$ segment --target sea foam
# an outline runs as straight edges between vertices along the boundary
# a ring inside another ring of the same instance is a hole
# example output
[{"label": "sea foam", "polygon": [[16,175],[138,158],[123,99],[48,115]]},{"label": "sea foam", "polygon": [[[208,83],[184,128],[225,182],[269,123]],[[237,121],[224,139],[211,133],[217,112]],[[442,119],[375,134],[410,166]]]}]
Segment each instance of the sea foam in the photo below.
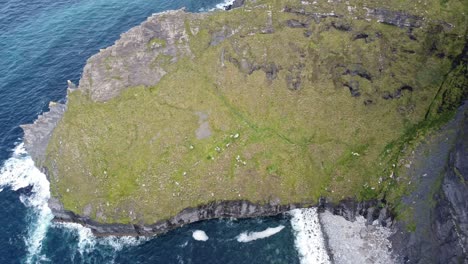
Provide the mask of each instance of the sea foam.
[{"label": "sea foam", "polygon": [[300,256],[300,260],[301,264],[312,264],[331,263],[325,246],[325,242],[318,217],[318,213],[316,208],[309,208],[305,209],[297,209],[290,211],[292,227],[295,233],[295,245]]},{"label": "sea foam", "polygon": [[235,0],[225,0],[225,1],[216,5],[216,9],[223,9],[223,10],[227,7],[233,4]]},{"label": "sea foam", "polygon": [[8,159],[0,170],[0,188],[3,190],[6,186],[15,191],[28,187],[32,187],[29,194],[20,194],[20,201],[26,206],[33,209],[29,216],[31,224],[28,228],[28,234],[25,240],[28,252],[25,263],[35,263],[39,260],[45,258],[45,256],[41,256],[42,242],[45,237],[53,216],[51,211],[47,203],[50,197],[49,183],[46,177],[40,170],[36,168],[33,161],[26,151],[22,142],[14,150],[12,157]]},{"label": "sea foam", "polygon": [[65,228],[77,236],[78,242],[77,248],[79,253],[83,255],[87,253],[91,253],[97,246],[110,247],[115,252],[120,251],[126,247],[138,246],[144,242],[148,241],[149,238],[124,236],[122,237],[111,236],[103,237],[95,237],[90,229],[79,224],[73,223],[54,223],[54,227],[60,227]]},{"label": "sea foam", "polygon": [[285,227],[281,224],[280,226],[272,228],[268,228],[262,231],[256,232],[244,232],[237,236],[237,241],[240,242],[245,243],[260,239],[263,239],[274,235],[282,231]]},{"label": "sea foam", "polygon": [[192,236],[195,240],[200,241],[207,241],[209,238],[205,232],[201,230],[197,230],[193,232]]},{"label": "sea foam", "polygon": [[[30,224],[25,242],[28,253],[24,263],[36,263],[48,258],[41,253],[43,241],[52,222],[53,215],[48,205],[48,201],[50,197],[50,185],[45,174],[35,167],[34,162],[27,153],[22,142],[14,150],[12,157],[8,159],[0,170],[0,191],[6,188],[16,191],[24,188],[31,187],[30,193],[20,195],[20,201],[26,206],[32,209],[29,217]],[[89,253],[98,245],[110,247],[115,251],[119,251],[128,246],[136,246],[147,240],[146,238],[122,237],[115,237],[111,236],[103,238],[98,238],[93,235],[90,229],[74,223],[55,223],[54,227],[64,227],[73,232],[78,236],[78,247],[77,249],[80,254]]]}]

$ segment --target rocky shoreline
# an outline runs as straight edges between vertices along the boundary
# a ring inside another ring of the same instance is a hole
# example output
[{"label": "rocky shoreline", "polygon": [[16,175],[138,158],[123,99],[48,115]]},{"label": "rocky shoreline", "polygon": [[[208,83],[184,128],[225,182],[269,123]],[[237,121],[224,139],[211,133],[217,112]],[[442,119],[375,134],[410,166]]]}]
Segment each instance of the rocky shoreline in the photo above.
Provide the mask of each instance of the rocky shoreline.
[{"label": "rocky shoreline", "polygon": [[63,209],[59,202],[55,199],[50,199],[49,205],[55,217],[53,221],[60,222],[66,222],[77,223],[91,229],[94,235],[99,236],[152,236],[162,234],[179,227],[196,222],[213,219],[226,218],[248,218],[274,216],[298,208],[304,208],[309,206],[299,204],[283,205],[267,204],[261,205],[242,200],[236,201],[217,201],[194,208],[187,208],[172,218],[149,225],[129,224],[104,224],[93,221],[88,217],[84,217]]},{"label": "rocky shoreline", "polygon": [[235,219],[262,217],[275,216],[295,209],[302,208],[318,207],[321,213],[328,211],[336,215],[342,216],[349,221],[355,221],[357,216],[363,216],[369,225],[376,224],[386,227],[392,226],[393,217],[386,206],[380,208],[378,201],[358,202],[353,199],[347,199],[337,204],[333,204],[322,198],[318,204],[298,204],[280,205],[272,203],[268,204],[256,204],[245,200],[233,201],[217,201],[204,205],[193,208],[187,208],[172,218],[148,225],[128,224],[105,224],[96,222],[87,217],[81,216],[69,211],[64,210],[60,203],[57,199],[52,198],[49,202],[49,206],[55,216],[54,221],[59,222],[66,222],[77,223],[91,229],[96,236],[152,236],[162,234],[179,227],[200,221],[223,218],[237,218]]}]

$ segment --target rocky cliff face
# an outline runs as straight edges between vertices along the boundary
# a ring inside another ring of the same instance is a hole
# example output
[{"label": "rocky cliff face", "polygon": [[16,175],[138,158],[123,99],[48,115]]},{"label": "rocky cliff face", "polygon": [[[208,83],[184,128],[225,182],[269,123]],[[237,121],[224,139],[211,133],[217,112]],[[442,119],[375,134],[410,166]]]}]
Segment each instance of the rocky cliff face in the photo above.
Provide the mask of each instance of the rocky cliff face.
[{"label": "rocky cliff face", "polygon": [[189,34],[186,30],[197,31],[197,27],[187,28],[185,22],[190,20],[192,24],[206,15],[188,13],[178,10],[153,15],[138,27],[133,28],[127,32],[112,46],[101,51],[89,59],[84,69],[79,85],[80,89],[89,94],[91,99],[97,101],[106,101],[118,95],[126,88],[140,85],[149,86],[156,84],[168,71],[167,65],[175,63],[183,57],[192,58],[193,56],[189,44]]},{"label": "rocky cliff face", "polygon": [[466,162],[468,158],[467,152],[468,144],[467,136],[468,130],[468,105],[465,103],[458,113],[455,119],[448,124],[444,129],[429,139],[416,150],[413,161],[414,166],[407,171],[411,178],[415,188],[402,199],[410,215],[406,220],[397,222],[395,229],[397,230],[392,238],[394,249],[399,255],[399,261],[406,263],[468,263],[467,244],[468,224],[467,226],[468,194]]}]

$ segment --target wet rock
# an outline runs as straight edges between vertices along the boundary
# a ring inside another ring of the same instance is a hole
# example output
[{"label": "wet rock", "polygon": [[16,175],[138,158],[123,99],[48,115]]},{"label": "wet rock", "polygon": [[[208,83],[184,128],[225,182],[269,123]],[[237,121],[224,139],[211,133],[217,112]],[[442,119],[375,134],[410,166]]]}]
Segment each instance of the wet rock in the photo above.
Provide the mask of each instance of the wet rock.
[{"label": "wet rock", "polygon": [[16,193],[23,195],[24,195],[28,196],[32,194],[32,190],[34,186],[30,185],[22,188],[18,188],[20,189],[16,190]]},{"label": "wet rock", "polygon": [[225,7],[225,10],[230,10],[241,7],[245,4],[245,0],[236,0],[233,2],[234,3]]}]

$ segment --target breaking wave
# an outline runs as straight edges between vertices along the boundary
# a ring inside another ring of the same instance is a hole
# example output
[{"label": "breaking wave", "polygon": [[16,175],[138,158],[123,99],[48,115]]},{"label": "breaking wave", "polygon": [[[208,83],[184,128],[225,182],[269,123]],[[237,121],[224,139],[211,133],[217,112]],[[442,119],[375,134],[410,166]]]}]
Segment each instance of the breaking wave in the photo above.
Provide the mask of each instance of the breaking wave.
[{"label": "breaking wave", "polygon": [[[42,252],[42,244],[52,223],[53,215],[48,205],[48,201],[50,197],[50,185],[45,174],[36,168],[33,161],[24,148],[24,143],[20,143],[14,150],[12,157],[8,159],[0,170],[0,191],[6,188],[16,191],[23,189],[25,190],[20,196],[20,201],[26,206],[32,209],[27,217],[30,223],[25,241],[28,252],[24,263],[37,263],[49,259]],[[98,238],[93,235],[90,229],[74,223],[54,223],[53,227],[64,227],[77,235],[78,241],[77,250],[81,254],[89,253],[94,250],[97,245],[109,247],[115,252],[119,251],[128,246],[136,246],[148,240],[145,238],[123,237],[112,237]]]},{"label": "breaking wave", "polygon": [[225,1],[216,5],[216,9],[223,9],[223,10],[227,7],[233,4],[235,0],[225,0]]},{"label": "breaking wave", "polygon": [[22,142],[14,150],[12,157],[8,159],[0,170],[0,189],[9,188],[15,191],[25,188],[32,188],[20,196],[21,202],[26,206],[33,209],[31,214],[28,215],[31,224],[28,228],[28,234],[25,240],[28,252],[25,263],[36,263],[37,261],[46,259],[46,257],[41,255],[42,243],[45,237],[53,216],[51,211],[47,203],[50,197],[49,183],[46,177],[40,170],[36,168],[33,161],[26,151]]},{"label": "breaking wave", "polygon": [[245,243],[253,241],[259,239],[263,239],[274,235],[278,233],[284,229],[285,228],[282,224],[280,226],[272,228],[268,228],[262,231],[256,232],[244,232],[237,236],[237,241],[240,242]]},{"label": "breaking wave", "polygon": [[325,241],[322,232],[318,217],[318,213],[316,208],[308,208],[306,209],[297,209],[290,211],[291,217],[291,224],[295,234],[295,245],[300,256],[301,264],[320,263],[331,263],[325,245]]},{"label": "breaking wave", "polygon": [[144,242],[148,241],[148,238],[138,237],[123,236],[123,237],[110,236],[104,237],[97,237],[93,235],[92,231],[88,228],[76,223],[54,223],[54,227],[62,227],[67,229],[75,235],[77,236],[78,242],[77,248],[79,253],[82,255],[89,253],[95,250],[97,246],[110,247],[114,253],[120,251],[126,247],[138,246]]}]

